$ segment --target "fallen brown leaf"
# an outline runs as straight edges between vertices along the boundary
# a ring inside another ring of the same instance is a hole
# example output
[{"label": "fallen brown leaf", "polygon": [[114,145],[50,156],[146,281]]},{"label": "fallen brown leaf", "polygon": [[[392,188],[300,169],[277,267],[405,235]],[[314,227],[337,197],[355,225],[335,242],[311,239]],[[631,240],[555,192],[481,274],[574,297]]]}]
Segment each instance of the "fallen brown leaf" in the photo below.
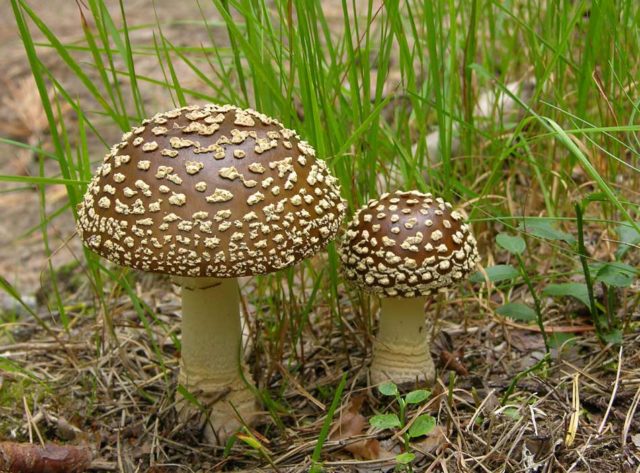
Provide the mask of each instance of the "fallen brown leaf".
[{"label": "fallen brown leaf", "polygon": [[470,373],[468,371],[461,361],[464,355],[464,348],[460,348],[452,352],[443,349],[440,353],[440,359],[444,369],[449,369],[454,371],[458,374],[462,376],[466,376]]},{"label": "fallen brown leaf", "polygon": [[444,428],[437,424],[434,429],[423,439],[419,441],[412,444],[415,449],[423,453],[430,453],[434,452],[441,446],[447,443],[446,434]]},{"label": "fallen brown leaf", "polygon": [[[337,425],[330,436],[331,440],[346,440],[362,434],[368,423],[365,417],[359,412],[365,396],[357,396],[352,399],[348,407],[343,413]],[[378,440],[374,439],[362,439],[345,445],[344,449],[352,453],[355,457],[367,460],[374,460],[382,458],[392,457],[394,455],[382,448]]]}]

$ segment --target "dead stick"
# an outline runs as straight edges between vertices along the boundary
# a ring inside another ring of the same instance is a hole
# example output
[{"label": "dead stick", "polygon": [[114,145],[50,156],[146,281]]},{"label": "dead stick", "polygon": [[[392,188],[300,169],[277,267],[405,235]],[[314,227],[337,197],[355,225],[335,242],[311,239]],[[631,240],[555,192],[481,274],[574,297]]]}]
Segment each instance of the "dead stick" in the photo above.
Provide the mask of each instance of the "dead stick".
[{"label": "dead stick", "polygon": [[0,473],[82,473],[90,466],[92,457],[91,451],[86,447],[69,446],[65,445],[47,444],[43,446],[25,443],[5,442],[0,442]]},{"label": "dead stick", "polygon": [[[545,326],[545,333],[578,333],[594,331],[596,327],[589,325],[579,325],[577,326],[564,325],[560,326]],[[525,330],[536,332],[541,332],[540,328],[537,326],[521,324],[504,319],[499,319],[500,322],[508,326],[520,329]]]}]

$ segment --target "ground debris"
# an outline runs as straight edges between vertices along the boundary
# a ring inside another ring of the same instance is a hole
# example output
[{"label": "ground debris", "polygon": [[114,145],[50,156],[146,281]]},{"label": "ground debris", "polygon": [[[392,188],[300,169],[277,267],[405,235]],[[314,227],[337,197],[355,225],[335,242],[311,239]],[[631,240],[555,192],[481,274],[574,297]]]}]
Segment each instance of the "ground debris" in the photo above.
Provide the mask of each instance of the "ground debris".
[{"label": "ground debris", "polygon": [[380,442],[375,438],[367,438],[363,435],[368,424],[367,420],[360,412],[364,398],[363,396],[356,396],[351,401],[348,407],[341,417],[338,421],[331,436],[331,440],[349,440],[355,437],[363,437],[347,443],[343,448],[351,453],[357,458],[368,460],[374,460],[393,457],[393,454],[381,447]]},{"label": "ground debris", "polygon": [[51,444],[39,445],[24,443],[0,442],[0,472],[5,473],[80,473],[86,470],[91,464],[92,454],[88,447]]}]

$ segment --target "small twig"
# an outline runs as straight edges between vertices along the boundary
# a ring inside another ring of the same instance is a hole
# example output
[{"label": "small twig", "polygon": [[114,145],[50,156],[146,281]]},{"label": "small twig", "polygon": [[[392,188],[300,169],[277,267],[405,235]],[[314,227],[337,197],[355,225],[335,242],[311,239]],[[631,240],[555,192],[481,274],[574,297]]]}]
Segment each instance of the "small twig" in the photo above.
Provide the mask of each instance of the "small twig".
[{"label": "small twig", "polygon": [[540,434],[538,434],[537,422],[536,424],[535,414],[533,406],[529,405],[529,409],[531,417],[532,424],[534,431],[534,433],[536,436]]},{"label": "small twig", "polygon": [[565,446],[570,447],[573,443],[576,437],[580,414],[579,378],[579,373],[577,373],[573,376],[572,391],[572,411],[566,436],[565,437]]},{"label": "small twig", "polygon": [[317,399],[311,394],[290,374],[288,370],[283,367],[281,363],[278,363],[277,366],[279,370],[283,377],[287,379],[291,384],[296,392],[303,396],[313,404],[324,412],[326,412],[327,408],[326,405]]},{"label": "small twig", "polygon": [[37,436],[41,444],[44,446],[44,441],[37,426],[37,422],[41,419],[35,419],[32,415],[27,402],[26,397],[23,396],[23,404],[28,424],[29,437],[30,443],[33,443],[33,431],[35,430]]},{"label": "small twig", "polygon": [[[595,326],[587,325],[579,325],[575,326],[569,325],[562,325],[558,326],[544,326],[544,333],[575,333],[590,332],[596,330]],[[499,321],[505,325],[524,330],[536,332],[541,332],[540,326],[534,325],[526,325],[511,321],[506,318],[499,318]]]},{"label": "small twig", "polygon": [[623,346],[621,345],[619,350],[618,363],[615,382],[613,388],[609,402],[606,410],[600,425],[597,432],[599,436],[601,435],[607,420],[615,398],[618,389],[620,378],[622,363]]},{"label": "small twig", "polygon": [[483,408],[488,401],[491,397],[496,391],[496,389],[492,389],[485,397],[481,403],[476,409],[472,416],[468,422],[466,427],[464,431],[469,432],[475,424],[477,418],[481,413]]},{"label": "small twig", "polygon": [[[60,342],[46,341],[40,342],[25,342],[9,344],[0,346],[0,352],[5,356],[16,351],[26,352],[45,351],[50,351],[60,345]],[[67,342],[66,345],[69,349],[83,349],[90,348],[89,343],[82,341],[84,342],[71,343]]]},{"label": "small twig", "polygon": [[624,424],[623,429],[621,441],[623,449],[625,447],[630,427],[633,420],[634,415],[640,401],[640,386],[635,394],[632,402],[627,413]]},{"label": "small twig", "polygon": [[91,462],[90,468],[91,470],[110,471],[117,471],[117,463],[115,462],[104,461],[100,460],[98,460]]}]

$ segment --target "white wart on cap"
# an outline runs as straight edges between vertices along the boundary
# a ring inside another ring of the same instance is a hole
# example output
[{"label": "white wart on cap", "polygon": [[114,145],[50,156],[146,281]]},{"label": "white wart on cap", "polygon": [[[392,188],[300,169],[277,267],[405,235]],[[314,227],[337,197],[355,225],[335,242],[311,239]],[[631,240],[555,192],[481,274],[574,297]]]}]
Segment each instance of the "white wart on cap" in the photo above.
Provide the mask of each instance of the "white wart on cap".
[{"label": "white wart on cap", "polygon": [[317,160],[313,148],[276,120],[253,110],[211,105],[185,107],[156,115],[124,135],[105,158],[91,182],[79,210],[78,232],[92,250],[112,261],[141,270],[181,276],[233,277],[267,273],[284,268],[315,253],[334,237],[343,218],[345,208],[336,178],[331,175],[322,160]]},{"label": "white wart on cap", "polygon": [[348,227],[340,249],[345,277],[363,289],[384,297],[415,297],[429,294],[462,280],[474,267],[479,258],[475,241],[468,224],[463,222],[463,216],[442,199],[416,191],[385,194],[358,210]]}]

